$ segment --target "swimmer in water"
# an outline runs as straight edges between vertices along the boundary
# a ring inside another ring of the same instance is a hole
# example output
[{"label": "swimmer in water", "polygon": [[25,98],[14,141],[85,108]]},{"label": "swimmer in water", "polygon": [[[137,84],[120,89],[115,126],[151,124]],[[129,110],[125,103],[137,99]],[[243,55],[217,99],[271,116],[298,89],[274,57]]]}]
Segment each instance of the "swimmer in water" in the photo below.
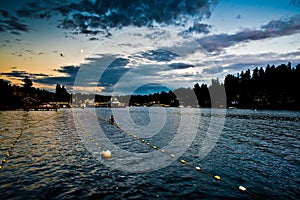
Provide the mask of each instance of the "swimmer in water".
[{"label": "swimmer in water", "polygon": [[111,125],[114,125],[114,117],[115,116],[111,115],[110,120],[109,120]]}]

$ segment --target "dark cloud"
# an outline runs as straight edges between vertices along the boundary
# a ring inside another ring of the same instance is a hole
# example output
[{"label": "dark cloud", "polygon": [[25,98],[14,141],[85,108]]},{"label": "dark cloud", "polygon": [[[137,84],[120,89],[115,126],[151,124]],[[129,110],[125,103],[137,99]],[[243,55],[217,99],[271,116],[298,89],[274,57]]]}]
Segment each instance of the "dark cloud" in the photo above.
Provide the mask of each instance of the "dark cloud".
[{"label": "dark cloud", "polygon": [[207,68],[203,69],[203,73],[210,74],[214,74],[219,73],[223,71],[223,68],[218,68],[215,67],[211,68]]},{"label": "dark cloud", "polygon": [[22,71],[14,70],[10,72],[6,72],[0,73],[1,76],[13,77],[17,77],[18,78],[22,77],[22,78],[29,75],[29,73],[25,71]]},{"label": "dark cloud", "polygon": [[[157,39],[169,39],[170,37],[169,33],[167,32],[169,31],[164,30],[160,30],[158,31],[154,31],[154,32],[149,34],[145,34],[145,36],[143,37],[150,39],[150,40]],[[140,37],[142,36],[142,34],[138,35],[140,34],[136,34],[133,36]]]},{"label": "dark cloud", "polygon": [[[47,74],[39,73],[31,73],[24,71],[16,70],[14,70],[10,72],[6,72],[0,73],[0,76],[4,76],[14,78],[23,78],[27,76],[29,76],[29,77],[34,79],[40,77],[48,77],[48,75]],[[16,69],[16,67],[12,67],[12,69]]]},{"label": "dark cloud", "polygon": [[29,26],[23,23],[16,17],[12,15],[7,11],[5,10],[0,10],[0,32],[9,32],[13,34],[18,35],[21,33],[19,32],[28,32],[29,30]]},{"label": "dark cloud", "polygon": [[214,69],[217,70],[215,71],[220,70],[221,73],[223,67],[224,76],[229,73],[234,73],[239,72],[248,68],[252,69],[256,67],[263,67],[263,68],[268,64],[277,66],[283,63],[286,63],[291,62],[293,67],[300,63],[300,51],[294,51],[296,52],[282,53],[278,53],[272,52],[257,54],[243,54],[243,56],[232,54],[224,55],[220,56],[220,60],[216,61],[215,60],[215,64],[221,68],[221,69]]},{"label": "dark cloud", "polygon": [[218,53],[223,52],[224,48],[229,47],[242,42],[246,42],[265,39],[291,35],[293,34],[300,33],[300,15],[296,15],[287,19],[278,20],[274,20],[265,25],[261,26],[261,29],[257,30],[247,29],[234,34],[221,34],[209,36],[204,37],[198,40],[198,41],[202,46],[205,49],[209,52],[213,52]]},{"label": "dark cloud", "polygon": [[33,77],[31,76],[38,77],[49,77],[49,75],[48,74],[38,73],[29,73],[29,76]]},{"label": "dark cloud", "polygon": [[25,52],[32,54],[34,54],[34,51],[33,50],[25,49]]},{"label": "dark cloud", "polygon": [[18,56],[18,57],[22,57],[24,55],[19,51],[14,51],[16,52],[11,52],[11,55]]},{"label": "dark cloud", "polygon": [[241,63],[250,63],[252,64],[254,59],[256,61],[256,65],[258,63],[264,62],[262,63],[272,63],[272,61],[283,60],[289,60],[292,62],[300,62],[300,58],[299,60],[300,55],[300,51],[293,51],[295,52],[282,53],[270,52],[266,53],[254,54],[243,54],[243,57],[240,57],[240,55],[231,54],[225,55],[220,56],[220,60],[214,62],[217,63],[219,65],[223,63],[229,62],[230,63],[240,63],[242,59],[244,61]]},{"label": "dark cloud", "polygon": [[194,23],[194,25],[193,26],[188,28],[187,30],[183,32],[183,34],[194,33],[199,33],[208,34],[210,31],[211,25],[200,23]]},{"label": "dark cloud", "polygon": [[[209,17],[218,0],[172,0],[156,1],[150,0],[136,1],[112,0],[114,1],[102,0],[91,1],[89,0],[84,0],[80,1],[34,1],[28,4],[21,9],[17,11],[19,17],[23,17],[44,19],[59,14],[63,17],[59,22],[59,27],[65,29],[70,30],[74,33],[79,33],[93,35],[100,33],[103,34],[108,34],[110,29],[126,27],[126,26],[147,27],[151,27],[156,23],[164,25],[186,26],[187,22],[190,20],[195,20],[200,21],[204,17]],[[208,31],[207,26],[199,27],[198,23],[189,29],[194,32]]]},{"label": "dark cloud", "polygon": [[74,77],[76,76],[78,71],[80,67],[76,66],[65,66],[61,67],[59,69],[55,69],[54,71],[62,73],[70,77]]},{"label": "dark cloud", "polygon": [[88,39],[91,41],[99,40],[99,39],[95,37],[92,37]]},{"label": "dark cloud", "polygon": [[[102,86],[106,87],[106,91],[109,92],[108,90],[110,87],[111,86],[115,85],[119,80],[126,72],[130,70],[130,68],[125,68],[125,67],[129,62],[129,60],[124,58],[116,58],[105,70],[100,78],[98,86]],[[112,87],[111,89],[113,89]]]},{"label": "dark cloud", "polygon": [[17,10],[17,14],[19,17],[36,18],[42,19],[47,18],[49,18],[54,14],[53,11],[56,7],[59,7],[63,5],[64,4],[60,2],[55,0],[49,1],[51,0],[48,0],[44,1],[33,1],[28,3],[24,5],[21,9]]},{"label": "dark cloud", "polygon": [[75,14],[71,14],[68,18],[63,19],[61,25],[57,26],[65,29],[69,29],[73,31],[73,33],[79,34],[96,35],[99,33],[105,34],[104,33],[106,32],[98,29],[105,29],[105,27],[102,27],[101,21],[100,21],[99,17],[87,15],[85,12],[85,14],[77,13],[73,13]]},{"label": "dark cloud", "polygon": [[58,84],[69,86],[73,86],[76,76],[78,72],[79,68],[78,66],[64,66],[57,69],[53,70],[64,74],[64,76],[49,76],[42,78],[41,77],[33,81],[39,83],[51,85]]},{"label": "dark cloud", "polygon": [[173,63],[167,66],[171,67],[169,68],[176,69],[186,69],[191,67],[195,67],[194,66],[189,64],[183,63]]},{"label": "dark cloud", "polygon": [[158,50],[151,50],[141,53],[141,55],[143,58],[147,58],[149,60],[161,61],[165,61],[166,62],[171,61],[176,58],[180,56],[176,54],[166,50],[160,49],[156,49]]},{"label": "dark cloud", "polygon": [[60,84],[61,85],[69,86],[73,86],[75,79],[74,77],[67,77],[59,76],[57,77],[50,77],[42,78],[34,80],[34,82],[50,85]]},{"label": "dark cloud", "polygon": [[10,33],[14,35],[21,35],[21,33],[17,31],[11,31]]}]

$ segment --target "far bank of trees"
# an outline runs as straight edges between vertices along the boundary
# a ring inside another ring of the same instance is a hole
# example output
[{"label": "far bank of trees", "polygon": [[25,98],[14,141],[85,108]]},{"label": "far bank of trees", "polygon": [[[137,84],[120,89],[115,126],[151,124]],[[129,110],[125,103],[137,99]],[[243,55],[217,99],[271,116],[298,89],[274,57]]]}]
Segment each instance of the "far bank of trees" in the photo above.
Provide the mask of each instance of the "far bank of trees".
[{"label": "far bank of trees", "polygon": [[[225,107],[241,108],[262,109],[279,109],[300,110],[300,94],[299,90],[300,80],[300,63],[295,68],[289,64],[282,64],[276,67],[268,65],[264,68],[262,67],[253,69],[252,71],[248,69],[237,74],[230,74],[225,77],[224,84],[217,79],[212,79],[210,85],[202,84],[196,84],[191,88],[179,88],[172,91],[162,91],[158,93],[143,95],[131,95],[119,96],[116,98],[126,106],[152,106],[156,104],[168,107],[176,107],[180,106],[189,107],[216,108]],[[24,77],[22,86],[15,86],[4,80],[0,79],[0,109],[15,109],[20,108],[29,102],[40,105],[52,102],[67,102],[71,105],[72,95],[68,93],[65,87],[57,84],[55,88],[55,92],[50,92],[46,90],[32,87],[32,82],[28,77]],[[88,98],[90,105],[107,106],[109,101],[111,100],[111,96],[107,96],[91,94],[87,95],[78,93],[80,94],[73,94],[74,103],[85,102]]]},{"label": "far bank of trees", "polygon": [[64,86],[56,85],[56,92],[51,92],[46,90],[33,87],[31,86],[33,85],[31,80],[29,77],[25,77],[22,81],[23,82],[22,86],[11,85],[6,81],[0,78],[0,110],[13,109],[23,108],[25,106],[29,103],[32,105],[40,105],[47,104],[51,102],[71,102],[71,94],[69,94]]},{"label": "far bank of trees", "polygon": [[178,88],[173,91],[157,93],[146,95],[133,95],[120,98],[124,102],[129,102],[129,106],[140,106],[151,105],[151,102],[174,107],[182,106],[187,107],[200,107],[204,108],[219,107],[245,108],[256,109],[279,109],[300,110],[300,93],[299,89],[300,81],[300,63],[295,67],[291,67],[291,63],[286,64],[282,64],[276,67],[268,65],[265,67],[256,68],[251,71],[248,69],[237,74],[236,75],[230,74],[225,77],[224,84],[220,83],[218,79],[212,79],[210,87],[205,84],[195,84],[193,88]]},{"label": "far bank of trees", "polygon": [[295,68],[291,67],[291,63],[286,64],[282,64],[276,67],[273,65],[267,65],[265,69],[261,67],[262,68],[256,68],[251,72],[249,69],[240,73],[236,75],[231,74],[226,76],[224,83],[226,91],[227,101],[228,106],[243,108],[272,109],[300,109],[300,94],[299,90],[300,80],[300,63]]},{"label": "far bank of trees", "polygon": [[130,97],[126,97],[129,98],[129,106],[150,106],[154,104],[159,104],[163,106],[178,107],[178,106],[189,107],[200,107],[204,108],[217,107],[226,107],[226,97],[225,93],[224,86],[218,79],[213,79],[212,83],[209,87],[205,84],[200,85],[196,83],[193,88],[179,88],[172,91],[171,90],[167,92],[163,91],[159,93],[157,93],[146,95],[133,95]]}]

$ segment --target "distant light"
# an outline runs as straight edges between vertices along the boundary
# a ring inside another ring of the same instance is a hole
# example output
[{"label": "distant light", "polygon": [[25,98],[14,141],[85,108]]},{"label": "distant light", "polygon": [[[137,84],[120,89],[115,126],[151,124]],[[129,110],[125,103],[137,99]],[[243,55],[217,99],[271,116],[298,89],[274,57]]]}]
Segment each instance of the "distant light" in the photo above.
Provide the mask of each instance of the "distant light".
[{"label": "distant light", "polygon": [[85,51],[82,49],[79,51],[82,53]]}]

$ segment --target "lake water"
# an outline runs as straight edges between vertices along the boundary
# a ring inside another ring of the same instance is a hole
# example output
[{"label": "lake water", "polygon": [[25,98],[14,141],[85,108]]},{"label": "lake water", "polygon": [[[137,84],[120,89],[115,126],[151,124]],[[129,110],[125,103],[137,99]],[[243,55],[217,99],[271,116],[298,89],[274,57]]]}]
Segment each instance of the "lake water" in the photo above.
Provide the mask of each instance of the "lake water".
[{"label": "lake water", "polygon": [[[300,195],[300,122],[300,112],[284,111],[259,111],[234,109],[230,110],[221,110],[178,108],[122,108],[111,110],[107,108],[87,109],[62,109],[57,112],[37,111],[39,112],[5,111],[0,111],[0,160],[6,159],[0,171],[0,189],[1,199],[148,199],[299,199]],[[99,158],[99,151],[111,148],[113,157],[108,160]],[[116,122],[122,130],[101,119],[108,119],[111,114],[115,114]],[[236,188],[241,185],[246,187],[248,192],[241,192]],[[148,146],[146,141],[160,148],[156,150]],[[214,179],[214,174],[219,176],[223,179],[219,181]],[[194,170],[195,165],[201,167],[202,171]],[[182,158],[186,161],[185,165],[179,162]],[[164,148],[168,152],[159,152]],[[209,148],[203,148],[207,143]],[[10,155],[6,156],[9,151]]]}]

